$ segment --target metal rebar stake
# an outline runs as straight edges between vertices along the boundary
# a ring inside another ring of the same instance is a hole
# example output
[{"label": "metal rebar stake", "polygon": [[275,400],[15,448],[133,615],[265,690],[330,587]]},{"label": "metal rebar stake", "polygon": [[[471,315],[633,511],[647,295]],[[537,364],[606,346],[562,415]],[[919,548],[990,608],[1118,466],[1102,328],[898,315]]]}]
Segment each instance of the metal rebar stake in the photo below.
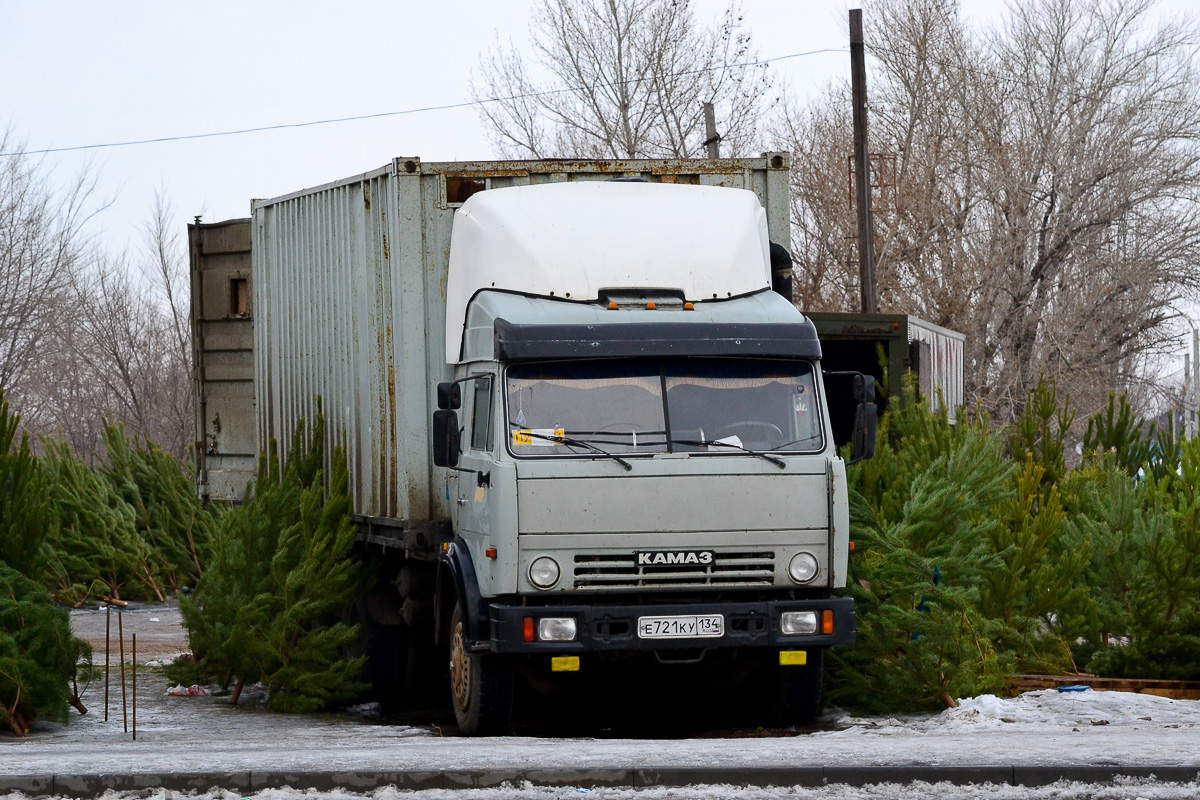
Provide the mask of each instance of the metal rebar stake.
[{"label": "metal rebar stake", "polygon": [[137,670],[136,647],[136,632],[132,633],[132,735],[132,739],[136,741],[136,708],[137,686]]},{"label": "metal rebar stake", "polygon": [[111,607],[112,606],[106,605],[106,628],[105,651],[105,680],[104,703],[104,719],[107,723],[109,712],[109,672],[110,650]]},{"label": "metal rebar stake", "polygon": [[123,718],[123,728],[124,732],[129,732],[128,719],[128,713],[126,689],[124,650],[123,633],[123,613],[118,611],[119,648],[121,663],[121,671]]}]

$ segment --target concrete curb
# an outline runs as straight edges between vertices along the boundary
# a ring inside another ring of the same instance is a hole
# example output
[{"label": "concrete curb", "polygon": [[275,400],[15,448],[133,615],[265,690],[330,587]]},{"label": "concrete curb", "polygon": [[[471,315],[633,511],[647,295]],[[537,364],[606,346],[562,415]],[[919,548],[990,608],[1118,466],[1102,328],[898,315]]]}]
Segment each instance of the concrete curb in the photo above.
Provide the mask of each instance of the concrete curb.
[{"label": "concrete curb", "polygon": [[248,796],[265,789],[286,787],[330,791],[336,788],[362,793],[388,785],[401,790],[485,788],[526,783],[556,787],[681,787],[700,784],[720,784],[761,787],[796,786],[815,787],[831,784],[858,786],[878,783],[947,782],[958,786],[985,783],[1038,786],[1064,780],[1095,784],[1110,783],[1119,777],[1152,778],[1163,783],[1187,783],[1200,780],[1200,766],[967,766],[753,767],[665,767],[598,769],[513,769],[401,771],[252,771],[173,773],[0,775],[0,792],[20,791],[32,797],[50,795],[94,799],[109,790],[131,792],[160,788],[177,791],[205,791],[219,787]]}]

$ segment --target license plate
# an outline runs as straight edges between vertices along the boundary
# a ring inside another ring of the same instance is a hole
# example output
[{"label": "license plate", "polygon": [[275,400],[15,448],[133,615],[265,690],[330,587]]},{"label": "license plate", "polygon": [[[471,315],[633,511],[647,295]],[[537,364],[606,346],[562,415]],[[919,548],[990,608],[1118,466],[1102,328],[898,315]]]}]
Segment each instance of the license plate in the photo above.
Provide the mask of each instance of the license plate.
[{"label": "license plate", "polygon": [[638,637],[642,639],[701,638],[715,638],[724,636],[724,622],[723,615],[712,615],[646,616],[638,618]]}]

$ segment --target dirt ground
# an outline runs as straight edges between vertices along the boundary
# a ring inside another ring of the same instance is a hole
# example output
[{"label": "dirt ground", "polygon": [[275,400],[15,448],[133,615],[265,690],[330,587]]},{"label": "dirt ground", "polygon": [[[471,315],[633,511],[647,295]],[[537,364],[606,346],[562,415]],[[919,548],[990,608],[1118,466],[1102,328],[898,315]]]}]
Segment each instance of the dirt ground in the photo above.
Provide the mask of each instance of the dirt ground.
[{"label": "dirt ground", "polygon": [[165,603],[131,603],[126,607],[76,609],[71,612],[71,625],[76,636],[92,645],[94,663],[102,667],[106,650],[106,625],[109,629],[108,642],[111,664],[118,665],[122,634],[126,661],[131,660],[133,652],[133,637],[136,633],[137,660],[140,664],[188,651],[188,644],[177,602],[173,599]]}]

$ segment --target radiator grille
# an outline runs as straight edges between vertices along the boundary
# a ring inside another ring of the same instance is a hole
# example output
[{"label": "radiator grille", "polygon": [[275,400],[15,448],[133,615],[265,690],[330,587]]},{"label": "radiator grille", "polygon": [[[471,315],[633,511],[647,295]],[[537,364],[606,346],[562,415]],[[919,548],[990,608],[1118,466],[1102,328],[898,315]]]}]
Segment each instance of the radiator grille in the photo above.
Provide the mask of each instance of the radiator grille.
[{"label": "radiator grille", "polygon": [[578,590],[648,589],[659,588],[678,589],[718,587],[727,588],[745,588],[771,586],[774,582],[774,552],[717,552],[711,565],[637,565],[635,554],[581,554],[574,557],[573,587]]}]

